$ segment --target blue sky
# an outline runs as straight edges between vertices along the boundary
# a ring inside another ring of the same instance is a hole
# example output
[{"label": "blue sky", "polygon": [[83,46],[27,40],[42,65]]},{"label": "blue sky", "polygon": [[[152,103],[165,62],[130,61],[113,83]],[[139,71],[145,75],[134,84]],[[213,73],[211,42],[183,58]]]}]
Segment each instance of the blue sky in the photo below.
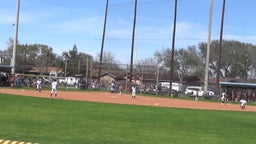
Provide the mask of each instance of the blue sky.
[{"label": "blue sky", "polygon": [[[20,0],[20,18],[18,39],[20,44],[44,44],[53,48],[55,53],[61,55],[63,51],[68,51],[72,49],[74,44],[76,44],[79,52],[87,53],[95,56],[100,53],[102,35],[106,0]],[[173,22],[174,0],[138,0],[137,20],[134,49],[134,62],[147,58],[152,57],[154,52],[163,48],[170,48],[172,44],[172,34]],[[104,51],[113,53],[115,59],[123,63],[130,63],[132,30],[133,24],[134,0],[109,0],[109,8]],[[177,26],[175,48],[187,48],[188,46],[197,45],[201,42],[207,42],[209,13],[210,0],[178,0]],[[256,44],[256,20],[254,15],[256,2],[255,0],[226,0],[226,6],[224,27],[223,38]],[[14,26],[16,14],[16,0],[0,0],[0,50],[6,50],[8,39],[14,37]],[[220,34],[220,25],[223,0],[213,0],[212,39],[218,39]]]}]

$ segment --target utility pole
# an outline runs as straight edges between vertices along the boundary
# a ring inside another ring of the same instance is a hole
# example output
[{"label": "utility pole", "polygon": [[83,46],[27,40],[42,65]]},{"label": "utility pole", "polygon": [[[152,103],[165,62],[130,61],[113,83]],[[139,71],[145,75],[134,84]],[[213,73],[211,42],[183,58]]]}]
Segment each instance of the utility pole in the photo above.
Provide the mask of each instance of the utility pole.
[{"label": "utility pole", "polygon": [[169,96],[172,96],[172,84],[173,80],[174,66],[173,67],[174,63],[174,55],[175,43],[176,29],[176,25],[177,9],[177,0],[175,0],[175,4],[174,15],[173,32],[172,43],[171,58],[171,62],[170,77],[170,85],[169,92]]},{"label": "utility pole", "polygon": [[135,0],[134,13],[134,20],[133,27],[132,40],[131,53],[130,68],[130,72],[132,78],[133,72],[133,58],[134,46],[135,32],[136,28],[136,24],[137,10],[137,0]]},{"label": "utility pole", "polygon": [[16,15],[15,30],[14,36],[13,47],[13,52],[11,61],[11,65],[13,68],[11,70],[11,74],[15,74],[15,70],[16,56],[16,50],[18,37],[18,33],[19,17],[20,1],[21,0],[17,0],[16,11]]},{"label": "utility pole", "polygon": [[45,75],[48,74],[49,75],[48,71],[48,67],[49,55],[49,50],[48,48],[46,55],[46,68]]},{"label": "utility pole", "polygon": [[26,61],[27,49],[28,45],[27,47],[27,43],[25,44],[24,55],[24,60],[23,69],[23,73],[24,75],[24,71],[26,67]]},{"label": "utility pole", "polygon": [[79,59],[78,64],[78,69],[77,74],[80,74],[80,69],[81,61]]},{"label": "utility pole", "polygon": [[102,38],[101,50],[100,55],[100,61],[98,75],[98,80],[100,80],[101,71],[102,61],[104,48],[105,36],[106,26],[107,22],[108,8],[108,0],[106,2],[105,16],[104,23],[103,33]]},{"label": "utility pole", "polygon": [[67,58],[65,58],[65,68],[64,75],[66,79],[67,73]]},{"label": "utility pole", "polygon": [[88,83],[88,72],[89,70],[88,71],[89,67],[89,61],[88,63],[89,59],[87,55],[86,68],[86,80]]},{"label": "utility pole", "polygon": [[221,57],[222,46],[223,38],[223,28],[224,22],[225,8],[226,0],[223,0],[222,16],[221,22],[220,37],[220,44],[218,57],[218,61],[217,74],[217,87],[220,93],[219,81],[220,75],[220,71]]},{"label": "utility pole", "polygon": [[206,58],[205,73],[204,88],[204,92],[207,92],[208,87],[209,75],[208,77],[209,71],[209,58],[210,50],[211,40],[211,36],[212,20],[213,4],[213,0],[210,0],[210,7],[209,16],[208,31],[208,41],[207,45]]}]

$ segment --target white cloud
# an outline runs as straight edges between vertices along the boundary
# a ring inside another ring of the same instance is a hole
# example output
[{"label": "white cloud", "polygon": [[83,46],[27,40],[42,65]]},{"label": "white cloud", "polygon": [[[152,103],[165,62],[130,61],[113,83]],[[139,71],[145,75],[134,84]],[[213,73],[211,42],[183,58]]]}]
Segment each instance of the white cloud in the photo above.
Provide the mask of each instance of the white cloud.
[{"label": "white cloud", "polygon": [[99,19],[96,17],[90,17],[92,18],[82,19],[81,18],[75,19],[70,19],[65,21],[57,22],[53,22],[50,24],[48,24],[48,28],[49,27],[55,31],[58,31],[58,33],[69,34],[75,34],[79,33],[94,34],[95,31],[97,31],[97,29],[99,26]]},{"label": "white cloud", "polygon": [[4,10],[0,10],[0,15],[1,19],[0,24],[13,24],[15,21],[15,15],[11,13],[8,11]]}]

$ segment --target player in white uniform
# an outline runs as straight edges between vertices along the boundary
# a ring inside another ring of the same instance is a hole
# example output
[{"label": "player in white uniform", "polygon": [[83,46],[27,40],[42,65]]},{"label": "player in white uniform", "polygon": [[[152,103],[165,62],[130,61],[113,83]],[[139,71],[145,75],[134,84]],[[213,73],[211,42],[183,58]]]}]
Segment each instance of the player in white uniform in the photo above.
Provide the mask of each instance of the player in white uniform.
[{"label": "player in white uniform", "polygon": [[36,82],[36,89],[37,91],[41,92],[41,79],[39,78]]},{"label": "player in white uniform", "polygon": [[244,111],[245,108],[246,102],[247,104],[246,100],[242,99],[240,101],[240,106]]},{"label": "player in white uniform", "polygon": [[225,103],[226,93],[222,93],[221,101],[221,105],[223,105]]},{"label": "player in white uniform", "polygon": [[135,99],[136,97],[136,87],[134,86],[132,86],[132,99]]},{"label": "player in white uniform", "polygon": [[55,79],[51,84],[51,88],[52,88],[50,96],[53,97],[53,94],[56,99],[57,97],[57,82]]}]

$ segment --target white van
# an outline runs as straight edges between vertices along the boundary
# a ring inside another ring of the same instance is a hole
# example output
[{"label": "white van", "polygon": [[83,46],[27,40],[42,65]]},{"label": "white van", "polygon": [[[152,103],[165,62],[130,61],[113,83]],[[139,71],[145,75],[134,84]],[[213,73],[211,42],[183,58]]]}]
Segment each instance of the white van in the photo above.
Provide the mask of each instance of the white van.
[{"label": "white van", "polygon": [[[188,86],[185,90],[185,94],[188,95],[192,96],[196,96],[196,95],[198,91],[198,96],[203,96],[204,94],[204,92],[203,87],[197,86]],[[215,95],[214,94],[214,92],[209,90],[205,93],[207,93],[211,96]]]},{"label": "white van", "polygon": [[185,90],[185,94],[188,95],[192,96],[196,96],[196,95],[198,91],[198,96],[203,96],[204,92],[203,89],[203,87],[195,86],[188,86]]},{"label": "white van", "polygon": [[[178,92],[183,92],[183,85],[179,83],[172,83],[172,89]],[[161,87],[167,87],[169,90],[170,86],[170,82],[161,82],[159,83]]]}]

